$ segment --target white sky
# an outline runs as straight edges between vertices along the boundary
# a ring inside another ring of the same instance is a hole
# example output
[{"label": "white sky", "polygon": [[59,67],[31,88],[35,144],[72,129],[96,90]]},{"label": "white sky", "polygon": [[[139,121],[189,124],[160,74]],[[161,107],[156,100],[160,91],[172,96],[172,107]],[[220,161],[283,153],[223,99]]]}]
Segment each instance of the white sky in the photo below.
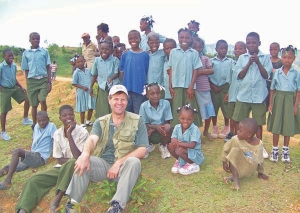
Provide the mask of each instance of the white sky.
[{"label": "white sky", "polygon": [[190,20],[195,20],[200,22],[200,36],[209,44],[216,43],[220,38],[225,40],[231,45],[240,40],[245,41],[245,37],[249,32],[254,31],[260,34],[262,44],[260,49],[265,53],[269,53],[269,44],[275,41],[279,43],[283,47],[292,44],[300,49],[300,40],[298,24],[299,18],[296,8],[296,0],[287,0],[283,1],[275,0],[271,1],[261,0],[253,0],[249,1],[239,0],[148,0],[150,1],[141,0],[0,0],[0,45],[13,45],[26,48],[30,46],[28,39],[30,33],[35,31],[41,34],[41,46],[44,46],[43,41],[47,39],[49,44],[54,43],[67,46],[78,46],[82,42],[81,35],[85,32],[89,33],[95,43],[96,30],[96,26],[103,22],[108,24],[110,29],[109,36],[117,35],[121,38],[121,42],[128,44],[127,39],[128,32],[133,29],[139,30],[139,20],[146,14],[151,14],[155,20],[154,27],[155,31],[167,37],[174,38],[177,42],[177,32],[180,28],[185,27]]}]

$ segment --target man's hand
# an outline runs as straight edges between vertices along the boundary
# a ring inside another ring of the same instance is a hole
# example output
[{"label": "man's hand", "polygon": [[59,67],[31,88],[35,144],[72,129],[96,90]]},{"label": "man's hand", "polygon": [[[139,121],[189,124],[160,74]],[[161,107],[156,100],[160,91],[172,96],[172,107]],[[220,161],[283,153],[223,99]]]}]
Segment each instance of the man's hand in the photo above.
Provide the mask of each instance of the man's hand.
[{"label": "man's hand", "polygon": [[77,174],[78,172],[78,176],[81,176],[83,174],[84,170],[89,171],[90,167],[90,160],[89,155],[87,155],[83,153],[78,157],[78,158],[75,163],[74,172],[74,174]]},{"label": "man's hand", "polygon": [[117,178],[118,176],[119,171],[121,167],[121,163],[118,161],[116,161],[109,170],[107,174],[107,178],[112,179]]}]

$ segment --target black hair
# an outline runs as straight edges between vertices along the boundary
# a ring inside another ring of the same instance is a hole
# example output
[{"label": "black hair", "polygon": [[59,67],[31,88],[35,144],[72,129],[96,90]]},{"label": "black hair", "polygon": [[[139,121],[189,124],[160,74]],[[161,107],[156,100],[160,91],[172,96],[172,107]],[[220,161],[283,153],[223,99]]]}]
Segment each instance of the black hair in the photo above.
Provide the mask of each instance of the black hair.
[{"label": "black hair", "polygon": [[120,39],[120,37],[118,36],[114,36],[111,38],[116,38]]},{"label": "black hair", "polygon": [[59,110],[59,114],[61,115],[62,111],[65,110],[72,110],[70,111],[74,112],[74,110],[72,106],[68,105],[62,105]]},{"label": "black hair", "polygon": [[251,131],[252,136],[255,135],[258,129],[258,124],[255,119],[251,118],[246,118],[241,121],[239,122],[242,123],[247,128],[250,133]]},{"label": "black hair", "polygon": [[228,43],[224,40],[220,39],[222,40],[218,40],[216,44],[216,49],[221,43],[222,45],[222,43],[227,45],[228,47]]},{"label": "black hair", "polygon": [[100,45],[103,44],[107,44],[112,50],[113,48],[113,42],[104,40],[105,41],[101,41],[100,44]]},{"label": "black hair", "polygon": [[37,117],[48,117],[48,115],[46,111],[42,111],[42,110],[38,112],[37,113]]},{"label": "black hair", "polygon": [[173,43],[173,44],[176,48],[177,44],[176,41],[174,39],[170,38],[166,38],[166,40],[162,43],[164,44],[169,43]]},{"label": "black hair", "polygon": [[102,30],[103,32],[108,33],[109,31],[109,26],[105,23],[101,23],[101,24],[97,26],[98,31],[99,30]]},{"label": "black hair", "polygon": [[139,37],[141,37],[140,32],[136,30],[130,30],[128,34],[129,35],[131,33],[138,33]]},{"label": "black hair", "polygon": [[56,63],[56,61],[53,61],[53,63]]},{"label": "black hair", "polygon": [[270,46],[273,45],[278,45],[279,50],[280,48],[280,44],[276,42],[272,42],[270,45]]},{"label": "black hair", "polygon": [[191,24],[195,24],[197,27],[198,29],[200,25],[200,23],[195,21],[196,20],[191,20],[188,24],[188,25]]},{"label": "black hair", "polygon": [[153,82],[151,83],[146,85],[146,91],[150,90],[152,86],[156,86],[154,85],[158,86],[158,87],[161,92],[161,87],[160,86],[157,82]]},{"label": "black hair", "polygon": [[124,49],[126,49],[126,45],[123,43],[119,43],[115,45],[114,48],[114,49],[118,49],[119,48],[124,47]]},{"label": "black hair", "polygon": [[148,23],[150,28],[153,27],[153,23],[155,23],[154,19],[153,21],[151,14],[148,18],[148,16],[146,17],[145,15],[142,19],[141,17],[141,21],[146,21],[146,23]]},{"label": "black hair", "polygon": [[179,113],[183,110],[189,111],[194,113],[192,114],[197,113],[198,113],[196,109],[192,108],[190,104],[189,103],[185,103],[187,104],[183,106],[178,108],[177,111],[177,113],[181,114]]},{"label": "black hair", "polygon": [[250,34],[249,32],[246,38],[249,37],[254,37],[258,39],[258,41],[260,41],[260,37],[258,33],[254,32],[250,32]]},{"label": "black hair", "polygon": [[9,48],[3,50],[3,58],[5,54],[9,52],[12,52],[11,49],[7,49]]},{"label": "black hair", "polygon": [[241,45],[246,49],[247,49],[247,44],[246,46],[245,42],[241,41],[237,41],[239,42],[236,42],[236,44],[240,44]]},{"label": "black hair", "polygon": [[297,54],[297,48],[292,46],[293,45],[290,45],[284,48],[281,48],[280,51],[282,55],[284,51],[285,52],[287,53],[288,51],[292,51],[296,56]]},{"label": "black hair", "polygon": [[39,33],[35,32],[31,32],[33,33],[30,33],[29,38],[30,39],[32,35],[36,35],[40,36]]},{"label": "black hair", "polygon": [[186,32],[190,33],[191,37],[193,35],[192,32],[192,31],[187,28],[181,28],[180,30],[179,28],[178,35],[182,32]]},{"label": "black hair", "polygon": [[193,39],[192,43],[195,41],[202,43],[202,44],[204,48],[204,42],[200,37],[196,36],[194,36]]}]

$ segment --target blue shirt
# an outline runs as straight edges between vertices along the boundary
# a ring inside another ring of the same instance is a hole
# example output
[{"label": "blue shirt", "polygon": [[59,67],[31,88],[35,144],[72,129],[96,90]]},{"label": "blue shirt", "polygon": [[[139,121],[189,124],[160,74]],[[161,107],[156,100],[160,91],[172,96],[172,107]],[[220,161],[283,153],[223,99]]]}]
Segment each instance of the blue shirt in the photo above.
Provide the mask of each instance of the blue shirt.
[{"label": "blue shirt", "polygon": [[166,120],[167,121],[172,120],[173,118],[169,101],[162,99],[160,99],[159,102],[158,108],[156,109],[152,106],[149,100],[146,101],[141,104],[139,112],[139,116],[140,114],[144,120],[146,124],[150,124],[159,125],[164,124]]},{"label": "blue shirt", "polygon": [[124,72],[123,84],[127,89],[129,91],[136,92],[134,93],[142,94],[144,86],[146,82],[147,75],[149,66],[149,57],[148,53],[144,51],[140,52],[134,52],[131,50],[128,51],[123,53],[121,57],[120,67],[120,71]]},{"label": "blue shirt", "polygon": [[[241,81],[242,80],[238,78],[238,73],[236,72],[232,72],[231,78],[228,79],[228,82],[230,85],[228,92],[228,102],[236,102],[236,100],[239,89]],[[234,66],[235,64],[237,62],[234,62]]]},{"label": "blue shirt", "polygon": [[47,69],[47,65],[51,65],[50,58],[50,57],[47,49],[42,48],[38,47],[35,51],[31,49],[26,50],[23,52],[21,64],[21,69],[24,70],[28,70],[28,78],[42,77],[46,77],[48,76]]},{"label": "blue shirt", "polygon": [[[150,50],[150,47],[148,45],[148,36],[145,34],[144,33],[141,37],[141,41],[139,45],[139,46],[142,50],[146,51]],[[160,43],[163,43],[166,39],[166,37],[158,34],[159,35],[159,39]],[[153,32],[155,31],[150,31]]]},{"label": "blue shirt", "polygon": [[156,82],[160,85],[164,86],[164,77],[163,72],[165,55],[164,51],[161,49],[160,49],[153,53],[149,52],[149,66],[147,78],[147,83],[151,83]]},{"label": "blue shirt", "polygon": [[[266,79],[263,78],[260,72],[256,63],[253,63],[249,68],[245,76],[241,81],[239,89],[237,96],[237,100],[241,102],[252,103],[262,103],[265,99],[267,97],[268,93],[266,82]],[[239,74],[246,65],[248,62],[251,56],[248,52],[244,54],[239,56],[239,58],[234,68],[234,72],[236,72]],[[260,50],[258,54],[259,60],[267,72],[269,77],[273,67],[269,56],[262,53]]]},{"label": "blue shirt", "polygon": [[91,84],[92,77],[91,73],[89,69],[85,68],[85,72],[84,72],[78,68],[77,67],[73,74],[72,84],[76,84],[87,87],[88,88],[90,88],[90,84]]},{"label": "blue shirt", "polygon": [[233,65],[233,61],[232,59],[225,56],[222,61],[216,55],[215,57],[211,59],[212,66],[214,71],[214,73],[210,75],[209,76],[210,81],[217,86],[221,86],[227,83],[229,78],[231,77],[231,74]]},{"label": "blue shirt", "polygon": [[16,84],[16,73],[17,69],[15,64],[13,62],[10,67],[5,60],[0,64],[0,84],[2,87],[9,88],[13,88]]},{"label": "blue shirt", "polygon": [[56,130],[57,129],[54,123],[50,122],[49,122],[45,128],[43,129],[37,124],[35,125],[33,133],[33,140],[32,144],[31,149],[32,152],[36,152],[40,153],[45,162],[45,164],[50,156],[53,145],[53,137],[54,133]]},{"label": "blue shirt", "polygon": [[[185,51],[182,50],[180,46],[171,50],[169,60],[169,64],[172,69],[172,87],[174,88],[176,87],[187,88],[190,86],[194,70],[196,70],[203,66],[201,61],[200,60],[199,55],[197,51],[191,48],[190,48]],[[196,89],[196,83],[193,88]]]},{"label": "blue shirt", "polygon": [[299,76],[300,78],[299,72],[292,67],[291,68],[288,72],[287,75],[283,72],[283,67],[280,68],[275,70],[275,71],[273,74],[273,78],[272,80],[270,89],[273,90],[286,91],[291,92],[300,91],[300,87]]},{"label": "blue shirt", "polygon": [[170,93],[169,86],[169,76],[167,72],[170,68],[169,61],[167,57],[165,57],[164,66],[163,73],[164,77],[164,81],[165,95],[165,99],[170,99],[172,98]]},{"label": "blue shirt", "polygon": [[[92,75],[97,75],[97,79],[98,85],[100,89],[105,90],[107,81],[111,76],[117,73],[119,68],[120,62],[118,58],[111,55],[110,57],[105,60],[103,60],[101,56],[95,58],[92,66],[92,70],[91,71]],[[119,79],[117,78],[113,80],[113,85],[117,84],[119,83]]]}]

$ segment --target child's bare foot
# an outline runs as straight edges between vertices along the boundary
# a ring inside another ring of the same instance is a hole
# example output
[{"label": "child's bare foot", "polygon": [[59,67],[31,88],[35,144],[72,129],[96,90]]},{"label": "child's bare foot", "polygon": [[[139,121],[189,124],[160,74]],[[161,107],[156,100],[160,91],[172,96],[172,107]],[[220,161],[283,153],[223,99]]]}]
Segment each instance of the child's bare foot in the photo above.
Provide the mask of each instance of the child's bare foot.
[{"label": "child's bare foot", "polygon": [[203,135],[206,136],[207,139],[209,140],[213,140],[214,139],[211,135],[211,134],[207,132],[203,132]]},{"label": "child's bare foot", "polygon": [[2,169],[0,171],[0,177],[1,177],[7,174],[7,172]]},{"label": "child's bare foot", "polygon": [[233,177],[224,177],[224,180],[226,184],[232,183],[233,181]]},{"label": "child's bare foot", "polygon": [[240,189],[239,182],[233,181],[233,183],[231,189],[234,190],[238,191]]},{"label": "child's bare foot", "polygon": [[50,204],[50,213],[55,213],[60,212],[59,209],[61,208],[58,208],[59,206],[57,203],[53,202]]},{"label": "child's bare foot", "polygon": [[0,190],[6,190],[10,188],[11,187],[11,183],[1,182],[0,185]]}]

